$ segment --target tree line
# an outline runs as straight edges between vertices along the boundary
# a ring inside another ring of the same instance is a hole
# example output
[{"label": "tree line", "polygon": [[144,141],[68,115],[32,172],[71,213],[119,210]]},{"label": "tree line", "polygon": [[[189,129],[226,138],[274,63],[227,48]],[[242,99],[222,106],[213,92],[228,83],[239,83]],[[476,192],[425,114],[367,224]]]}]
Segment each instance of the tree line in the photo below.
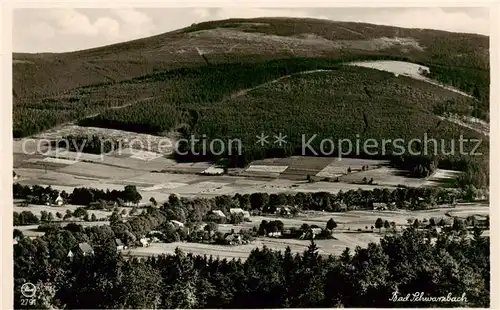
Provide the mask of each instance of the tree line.
[{"label": "tree line", "polygon": [[94,203],[102,202],[102,204],[98,204],[93,208],[103,208],[107,207],[106,202],[117,202],[121,204],[128,203],[138,204],[142,198],[135,185],[126,185],[123,190],[107,190],[105,191],[100,189],[81,187],[75,187],[72,193],[68,194],[65,190],[59,191],[49,186],[45,187],[38,185],[31,186],[14,183],[13,186],[13,195],[15,199],[24,199],[27,203],[38,204],[55,203],[56,197],[61,197],[65,203],[76,205],[83,205],[88,206]]},{"label": "tree line", "polygon": [[[346,249],[340,256],[323,256],[313,241],[305,252],[295,254],[288,248],[283,253],[265,247],[253,250],[246,260],[236,259],[231,260],[187,254],[177,249],[174,255],[163,255],[141,259],[121,256],[117,251],[114,242],[115,235],[109,226],[81,228],[72,227],[50,231],[45,236],[35,239],[20,237],[14,249],[15,308],[31,308],[21,304],[20,286],[28,281],[37,285],[36,308],[248,308],[361,307],[490,307],[490,276],[489,237],[482,237],[478,228],[471,239],[452,232],[445,233],[434,242],[422,231],[410,227],[400,233],[388,234],[377,244],[371,243],[365,248]],[[421,302],[411,303],[389,301],[395,291],[402,295],[424,292],[431,296],[467,296],[460,302]],[[90,242],[94,248],[94,255],[67,257],[68,251],[76,246],[80,242]]]}]

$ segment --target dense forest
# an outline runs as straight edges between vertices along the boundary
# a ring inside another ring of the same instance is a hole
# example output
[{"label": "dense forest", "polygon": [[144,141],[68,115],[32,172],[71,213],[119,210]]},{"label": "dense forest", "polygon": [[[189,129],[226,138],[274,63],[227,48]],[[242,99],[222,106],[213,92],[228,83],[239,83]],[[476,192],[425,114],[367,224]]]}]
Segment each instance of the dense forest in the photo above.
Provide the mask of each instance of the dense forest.
[{"label": "dense forest", "polygon": [[[114,231],[107,226],[82,228],[74,225],[65,229],[55,229],[34,240],[20,236],[14,247],[14,267],[15,288],[28,281],[37,285],[36,305],[30,307],[47,309],[56,307],[73,308],[210,308],[349,307],[489,307],[490,266],[489,257],[489,237],[481,237],[481,228],[475,227],[473,239],[465,237],[462,230],[443,234],[431,243],[426,231],[410,228],[400,233],[386,234],[379,244],[371,244],[366,248],[347,249],[339,256],[321,256],[314,241],[303,254],[293,255],[290,250],[279,252],[265,248],[255,249],[245,261],[196,256],[178,251],[173,255],[164,255],[146,259],[126,258],[116,251]],[[461,302],[394,302],[390,300],[395,291],[402,296],[422,292],[434,297],[451,295]],[[68,251],[75,248],[79,242],[89,242],[94,247],[94,254],[83,256],[77,252],[73,258],[67,257]],[[20,290],[15,290],[15,308],[30,308],[21,304]]]},{"label": "dense forest", "polygon": [[[484,156],[464,156],[482,167],[488,166],[488,139],[476,132],[439,118],[446,113],[456,113],[488,119],[489,106],[489,75],[479,69],[451,67],[439,63],[431,64],[431,77],[455,86],[475,97],[470,99],[427,83],[371,69],[342,66],[344,62],[355,60],[412,60],[403,57],[372,54],[337,58],[298,58],[271,60],[254,63],[227,63],[169,70],[114,83],[104,83],[82,87],[40,102],[19,101],[14,112],[14,136],[26,136],[68,120],[80,118],[80,125],[120,129],[144,133],[159,134],[178,131],[187,139],[206,137],[210,140],[219,139],[226,141],[237,138],[242,141],[243,148],[242,155],[233,150],[214,150],[205,154],[198,154],[200,145],[181,144],[176,159],[183,161],[217,160],[229,156],[229,166],[244,166],[253,160],[302,154],[304,134],[306,141],[315,134],[321,134],[305,149],[306,155],[316,155],[323,139],[359,141],[363,145],[367,140],[402,139],[407,143],[412,139],[435,139],[440,142],[436,150],[432,143],[426,154],[444,154],[435,167],[443,167],[440,162],[455,162],[463,160],[464,155],[458,153],[457,141],[462,134],[465,139],[486,139],[476,151]],[[388,158],[392,160],[397,147],[389,143],[383,151],[379,148],[376,154],[350,151],[343,146],[334,146],[334,155],[341,153],[346,157]],[[260,133],[287,135],[287,143],[279,148],[275,143],[261,147],[253,142]],[[428,175],[433,169],[424,160],[409,169],[419,176]],[[45,125],[38,122],[38,116],[29,114],[32,109],[53,111],[49,118],[40,113],[40,121],[49,122]],[[464,151],[469,152],[475,147],[475,143],[466,143]],[[100,152],[97,143],[89,151]],[[479,182],[475,182],[475,187],[485,187]],[[91,113],[94,117],[82,118]],[[267,83],[277,79],[276,83]],[[58,114],[62,119],[56,120]]]}]

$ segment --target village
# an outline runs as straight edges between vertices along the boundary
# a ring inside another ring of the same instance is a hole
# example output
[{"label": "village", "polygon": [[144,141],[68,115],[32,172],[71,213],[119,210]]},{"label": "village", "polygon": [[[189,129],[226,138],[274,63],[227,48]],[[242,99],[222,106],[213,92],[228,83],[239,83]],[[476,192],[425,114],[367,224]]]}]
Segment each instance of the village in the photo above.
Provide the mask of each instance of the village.
[{"label": "village", "polygon": [[[427,232],[430,241],[434,242],[442,231],[473,235],[475,228],[480,227],[483,234],[489,234],[489,207],[485,202],[457,203],[455,197],[446,198],[446,203],[429,208],[426,202],[429,198],[419,197],[415,200],[413,210],[400,209],[408,203],[401,205],[395,201],[385,202],[371,202],[367,208],[349,207],[343,201],[335,202],[336,196],[323,193],[322,199],[330,199],[334,205],[327,211],[317,208],[283,203],[290,200],[311,199],[320,201],[318,197],[310,194],[282,195],[276,194],[221,196],[213,198],[188,198],[173,194],[162,205],[152,198],[149,204],[138,206],[141,196],[132,185],[121,191],[106,192],[108,196],[133,197],[114,201],[87,202],[87,206],[69,204],[84,196],[85,189],[76,188],[73,193],[60,192],[51,188],[20,186],[14,196],[24,194],[32,189],[28,199],[15,199],[15,230],[31,238],[37,238],[58,227],[93,227],[110,226],[120,238],[113,239],[116,250],[125,256],[144,257],[172,253],[179,247],[189,253],[229,258],[246,258],[254,247],[264,246],[283,251],[288,247],[298,253],[302,252],[313,239],[318,243],[322,255],[339,254],[346,248],[367,245],[371,242],[376,242],[388,234],[395,233],[409,227]],[[167,216],[163,224],[147,225],[145,230],[133,230],[134,221],[156,216],[158,210]],[[93,253],[93,245],[82,241],[67,253],[68,259],[78,254],[87,255]],[[269,201],[257,209],[247,209],[257,200]],[[31,206],[32,201],[43,204]],[[245,207],[230,207],[240,205]]]}]

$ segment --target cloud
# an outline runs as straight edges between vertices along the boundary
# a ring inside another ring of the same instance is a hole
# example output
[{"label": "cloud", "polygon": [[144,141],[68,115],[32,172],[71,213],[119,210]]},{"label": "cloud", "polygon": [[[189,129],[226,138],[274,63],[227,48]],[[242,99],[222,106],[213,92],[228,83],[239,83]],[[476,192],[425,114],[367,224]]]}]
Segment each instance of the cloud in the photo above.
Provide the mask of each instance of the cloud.
[{"label": "cloud", "polygon": [[389,25],[410,28],[422,28],[437,29],[456,32],[478,33],[488,35],[489,33],[489,15],[487,9],[480,14],[474,10],[472,15],[466,9],[460,10],[453,10],[437,8],[410,8],[408,9],[398,9],[398,11],[390,10],[377,9],[376,14],[365,12],[361,14],[355,12],[350,16],[335,16],[334,19],[341,21],[351,21],[355,20],[369,23]]},{"label": "cloud", "polygon": [[121,21],[120,25],[121,25],[120,37],[123,39],[133,39],[142,37],[147,36],[153,34],[156,28],[154,23],[151,17],[144,13],[133,9],[110,9],[111,13],[115,16]]},{"label": "cloud", "polygon": [[38,23],[31,24],[26,28],[25,29],[25,35],[31,39],[40,40],[48,40],[54,37],[56,33],[55,29],[47,23],[45,22],[36,22]]}]

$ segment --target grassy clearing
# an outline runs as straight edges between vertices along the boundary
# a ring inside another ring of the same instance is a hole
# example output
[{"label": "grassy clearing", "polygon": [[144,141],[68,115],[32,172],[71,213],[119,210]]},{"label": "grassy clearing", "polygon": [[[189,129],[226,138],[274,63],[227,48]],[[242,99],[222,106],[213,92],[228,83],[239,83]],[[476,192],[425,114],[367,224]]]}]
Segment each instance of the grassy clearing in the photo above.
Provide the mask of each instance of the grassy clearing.
[{"label": "grassy clearing", "polygon": [[104,165],[100,165],[95,163],[79,162],[79,163],[60,169],[59,172],[75,175],[94,178],[105,179],[121,179],[128,178],[132,177],[138,173],[133,170],[124,168],[112,167]]},{"label": "grassy clearing", "polygon": [[375,169],[364,171],[357,171],[340,177],[340,181],[348,183],[356,183],[361,184],[364,178],[369,180],[373,178],[373,183],[378,185],[391,186],[395,186],[402,185],[414,187],[419,187],[425,184],[425,180],[420,178],[413,178],[408,176],[402,171],[395,168],[387,167],[383,167]]},{"label": "grassy clearing", "polygon": [[[58,212],[64,215],[68,209],[73,212],[78,208],[83,206],[68,205],[60,206],[54,206],[34,205],[30,205],[27,207],[18,206],[14,205],[14,212],[30,211],[37,216],[40,217],[41,211],[52,212],[54,216]],[[93,212],[98,218],[108,217],[112,213],[108,211],[98,210],[88,210],[90,216]]]}]

